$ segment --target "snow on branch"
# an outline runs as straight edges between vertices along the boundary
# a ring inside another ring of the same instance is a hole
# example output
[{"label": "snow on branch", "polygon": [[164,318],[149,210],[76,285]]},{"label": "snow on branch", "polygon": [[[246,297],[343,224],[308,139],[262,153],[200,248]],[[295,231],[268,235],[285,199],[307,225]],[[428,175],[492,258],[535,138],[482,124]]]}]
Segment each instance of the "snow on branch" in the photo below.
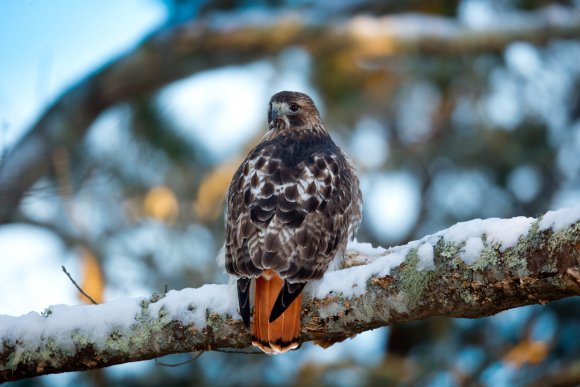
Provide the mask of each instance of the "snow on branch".
[{"label": "snow on branch", "polygon": [[[364,331],[399,322],[422,319],[434,316],[473,317],[487,316],[510,308],[547,302],[580,294],[580,207],[549,212],[538,218],[488,219],[465,222],[406,245],[387,249],[373,248],[369,244],[352,243],[347,254],[347,263],[354,266],[326,274],[322,280],[309,284],[303,304],[301,340],[313,340],[326,345],[346,339]],[[41,315],[33,312],[20,317],[0,316],[0,382],[51,373],[99,368],[121,363],[155,358],[167,354],[230,348],[248,348],[252,343],[238,313],[235,289],[227,285],[208,284],[200,288],[169,292],[164,296],[121,300],[99,305],[73,306],[60,305],[48,307]]]},{"label": "snow on branch", "polygon": [[337,15],[334,21],[321,24],[319,14],[283,14],[218,16],[201,21],[194,20],[182,24],[161,28],[148,36],[137,48],[114,60],[67,91],[42,115],[28,133],[1,162],[0,170],[0,222],[8,221],[25,193],[35,181],[49,172],[51,156],[56,149],[73,147],[83,138],[90,125],[100,113],[119,102],[130,101],[140,96],[152,93],[171,82],[201,71],[222,66],[246,63],[276,54],[289,47],[300,46],[317,58],[342,52],[341,58],[351,58],[357,64],[377,62],[396,54],[422,52],[442,55],[500,51],[511,42],[518,41],[541,43],[556,38],[580,38],[580,10],[552,5],[534,12],[507,14],[484,28],[475,28],[451,18],[412,14],[405,14],[382,17],[366,16],[355,16],[349,19]]}]

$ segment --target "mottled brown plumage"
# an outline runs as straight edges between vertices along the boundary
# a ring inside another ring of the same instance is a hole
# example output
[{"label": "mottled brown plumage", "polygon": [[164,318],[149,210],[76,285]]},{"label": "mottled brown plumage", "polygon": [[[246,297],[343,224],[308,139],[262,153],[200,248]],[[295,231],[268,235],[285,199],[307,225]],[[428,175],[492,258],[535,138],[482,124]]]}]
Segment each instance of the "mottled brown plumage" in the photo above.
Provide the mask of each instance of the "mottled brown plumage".
[{"label": "mottled brown plumage", "polygon": [[268,115],[269,130],[240,166],[234,175],[227,194],[225,261],[227,272],[237,277],[240,312],[247,327],[250,322],[250,283],[252,278],[257,278],[254,310],[253,343],[269,354],[282,352],[298,347],[300,316],[299,304],[301,291],[308,280],[321,278],[334,258],[343,256],[348,238],[353,238],[360,223],[362,202],[356,171],[348,158],[332,140],[320,120],[319,113],[310,97],[302,93],[285,91],[276,94],[271,98]]}]

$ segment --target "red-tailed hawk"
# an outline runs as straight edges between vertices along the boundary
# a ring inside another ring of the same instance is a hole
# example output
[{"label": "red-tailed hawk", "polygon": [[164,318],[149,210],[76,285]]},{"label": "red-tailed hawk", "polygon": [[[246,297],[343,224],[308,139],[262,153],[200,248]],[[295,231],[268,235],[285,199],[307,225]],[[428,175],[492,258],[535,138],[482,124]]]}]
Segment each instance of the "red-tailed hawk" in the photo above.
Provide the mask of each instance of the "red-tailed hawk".
[{"label": "red-tailed hawk", "polygon": [[334,258],[342,259],[348,238],[353,238],[360,223],[362,202],[356,170],[349,159],[333,141],[323,126],[317,109],[310,97],[298,92],[283,91],[276,94],[270,100],[268,115],[269,130],[240,166],[234,175],[227,194],[225,258],[226,272],[238,277],[237,284],[240,313],[246,326],[250,326],[250,285],[252,278],[256,279],[254,296],[253,345],[270,354],[285,352],[299,346],[301,292],[308,280],[321,278]]}]

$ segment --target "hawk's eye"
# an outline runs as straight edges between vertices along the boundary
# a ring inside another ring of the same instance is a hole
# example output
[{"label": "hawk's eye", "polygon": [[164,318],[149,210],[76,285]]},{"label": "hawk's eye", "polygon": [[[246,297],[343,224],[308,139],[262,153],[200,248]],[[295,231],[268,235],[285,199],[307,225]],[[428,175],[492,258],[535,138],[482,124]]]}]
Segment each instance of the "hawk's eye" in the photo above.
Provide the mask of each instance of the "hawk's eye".
[{"label": "hawk's eye", "polygon": [[299,106],[296,104],[291,104],[289,107],[289,109],[293,112],[297,112],[299,110]]}]

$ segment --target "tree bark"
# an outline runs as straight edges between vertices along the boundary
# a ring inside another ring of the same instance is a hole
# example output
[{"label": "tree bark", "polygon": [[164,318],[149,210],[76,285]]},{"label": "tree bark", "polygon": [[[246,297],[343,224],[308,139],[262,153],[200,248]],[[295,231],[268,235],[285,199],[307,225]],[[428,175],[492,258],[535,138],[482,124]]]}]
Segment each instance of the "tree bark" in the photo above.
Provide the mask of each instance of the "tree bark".
[{"label": "tree bark", "polygon": [[41,177],[49,172],[51,156],[57,148],[72,148],[83,138],[91,123],[106,109],[118,103],[152,93],[171,82],[210,68],[245,63],[272,55],[292,46],[299,46],[319,57],[341,52],[355,63],[378,63],[396,54],[411,53],[427,53],[441,55],[452,55],[482,52],[498,52],[511,42],[518,41],[542,43],[555,38],[578,38],[580,34],[580,14],[578,10],[559,7],[549,7],[527,14],[519,13],[488,29],[474,29],[459,23],[454,19],[432,16],[402,15],[383,17],[361,16],[325,24],[309,21],[317,19],[308,15],[279,15],[262,24],[256,24],[254,20],[227,18],[216,21],[191,21],[183,24],[161,28],[150,35],[134,50],[114,60],[67,91],[43,114],[29,132],[10,152],[0,166],[0,223],[9,221],[26,191]]},{"label": "tree bark", "polygon": [[[481,235],[482,248],[479,257],[467,265],[461,257],[466,242],[449,241],[444,231],[400,247],[376,250],[369,255],[361,254],[362,249],[348,251],[346,262],[354,266],[326,274],[322,280],[308,286],[303,304],[301,340],[329,345],[368,330],[391,324],[437,316],[477,318],[524,305],[540,304],[580,294],[580,210],[576,209],[568,225],[542,224],[542,217],[531,221],[528,232],[522,234],[513,246],[506,248],[491,237]],[[20,317],[0,316],[0,382],[51,373],[92,369],[123,363],[154,358],[168,354],[229,348],[250,348],[252,338],[237,314],[235,290],[227,285],[208,285],[198,289],[188,289],[146,299],[123,300],[101,305],[51,307],[41,316],[30,314]],[[421,246],[428,243],[433,247],[433,267],[422,268]],[[564,215],[568,210],[558,211]]]}]

